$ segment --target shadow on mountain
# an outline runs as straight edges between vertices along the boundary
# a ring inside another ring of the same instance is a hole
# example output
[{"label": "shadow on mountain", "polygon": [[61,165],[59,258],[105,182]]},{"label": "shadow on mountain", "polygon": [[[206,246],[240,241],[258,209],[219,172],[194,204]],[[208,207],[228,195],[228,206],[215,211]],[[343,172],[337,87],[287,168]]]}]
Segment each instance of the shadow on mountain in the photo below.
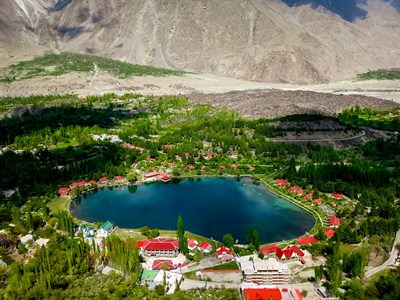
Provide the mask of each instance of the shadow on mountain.
[{"label": "shadow on mountain", "polygon": [[72,0],[59,0],[52,6],[54,7],[49,8],[48,11],[50,12],[54,12],[59,11],[66,7],[66,6],[72,2]]},{"label": "shadow on mountain", "polygon": [[357,19],[365,19],[368,14],[368,12],[357,5],[366,4],[366,0],[334,0],[336,1],[328,0],[281,0],[286,4],[291,7],[295,6],[310,5],[314,9],[321,6],[335,14],[339,15],[343,19],[349,22],[352,22]]}]

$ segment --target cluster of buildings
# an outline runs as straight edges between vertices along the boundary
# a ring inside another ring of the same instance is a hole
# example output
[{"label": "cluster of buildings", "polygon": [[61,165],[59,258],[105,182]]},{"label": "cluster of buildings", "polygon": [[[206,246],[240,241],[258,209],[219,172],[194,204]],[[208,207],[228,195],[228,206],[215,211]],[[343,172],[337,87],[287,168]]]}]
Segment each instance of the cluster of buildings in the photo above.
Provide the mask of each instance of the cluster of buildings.
[{"label": "cluster of buildings", "polygon": [[170,176],[166,173],[160,172],[149,172],[151,173],[146,173],[144,174],[144,178],[143,182],[154,182],[158,181],[167,182],[171,180]]},{"label": "cluster of buildings", "polygon": [[[87,181],[73,182],[68,186],[70,187],[62,187],[58,189],[58,193],[59,195],[64,196],[68,195],[71,190],[76,188],[91,187],[96,187],[98,183],[99,184],[106,184],[110,181],[109,179],[105,177],[101,177],[98,181],[93,180]],[[113,182],[114,184],[119,183],[126,183],[126,179],[123,177],[118,175],[114,177]]]},{"label": "cluster of buildings", "polygon": [[[320,197],[313,199],[313,195],[314,191],[312,190],[308,193],[303,189],[296,186],[290,186],[290,184],[288,181],[281,179],[275,179],[274,184],[282,188],[287,188],[288,186],[288,191],[293,193],[298,196],[300,196],[304,195],[304,199],[312,201],[312,205],[321,205],[323,201]],[[333,193],[329,195],[332,199],[339,200],[343,199],[344,198],[342,194],[338,193]],[[336,202],[331,202],[331,206],[336,206]]]}]

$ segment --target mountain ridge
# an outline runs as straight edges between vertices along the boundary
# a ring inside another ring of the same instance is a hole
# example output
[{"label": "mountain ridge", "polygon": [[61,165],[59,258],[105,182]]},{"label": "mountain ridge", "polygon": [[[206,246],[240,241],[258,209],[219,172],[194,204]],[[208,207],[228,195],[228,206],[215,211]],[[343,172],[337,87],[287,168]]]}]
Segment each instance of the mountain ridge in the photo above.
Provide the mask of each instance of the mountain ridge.
[{"label": "mountain ridge", "polygon": [[400,67],[400,45],[395,38],[400,32],[400,15],[395,8],[379,0],[371,0],[359,6],[369,12],[365,18],[349,22],[323,7],[314,8],[310,5],[289,6],[280,0],[243,0],[199,1],[194,4],[188,0],[172,1],[152,0],[131,2],[127,0],[69,1],[35,0],[5,0],[5,8],[0,14],[0,25],[5,25],[0,32],[0,57],[21,56],[51,49],[56,50],[98,54],[130,62],[184,70],[197,73],[205,73],[257,81],[306,84],[335,81],[352,77],[370,69]]}]

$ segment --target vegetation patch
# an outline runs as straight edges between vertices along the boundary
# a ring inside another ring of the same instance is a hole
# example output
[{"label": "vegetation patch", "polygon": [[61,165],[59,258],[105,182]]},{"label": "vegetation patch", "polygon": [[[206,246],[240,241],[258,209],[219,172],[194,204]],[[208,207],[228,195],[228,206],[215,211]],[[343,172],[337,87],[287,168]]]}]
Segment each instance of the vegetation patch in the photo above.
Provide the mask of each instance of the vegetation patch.
[{"label": "vegetation patch", "polygon": [[399,80],[400,78],[400,68],[394,68],[390,69],[381,69],[369,71],[365,73],[357,74],[357,79],[362,80]]},{"label": "vegetation patch", "polygon": [[185,73],[182,71],[172,70],[128,63],[105,57],[86,54],[82,54],[63,52],[59,54],[51,53],[47,53],[43,55],[34,57],[32,60],[24,61],[14,64],[4,69],[0,73],[0,82],[10,83],[16,80],[22,80],[36,77],[49,76],[58,76],[73,72],[90,72],[97,68],[102,71],[105,71],[120,78],[127,78],[135,76],[165,76],[172,75],[179,76]]},{"label": "vegetation patch", "polygon": [[216,266],[210,267],[203,270],[239,270],[239,268],[236,262],[235,261],[231,261],[227,263],[226,263]]}]

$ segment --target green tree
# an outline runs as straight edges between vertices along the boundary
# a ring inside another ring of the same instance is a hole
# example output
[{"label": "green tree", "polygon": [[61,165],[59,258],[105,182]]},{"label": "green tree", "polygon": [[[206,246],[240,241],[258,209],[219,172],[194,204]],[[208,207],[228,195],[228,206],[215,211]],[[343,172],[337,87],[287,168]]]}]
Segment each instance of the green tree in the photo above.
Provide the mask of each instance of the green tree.
[{"label": "green tree", "polygon": [[259,246],[259,235],[257,229],[253,228],[251,228],[247,236],[247,242],[249,243],[249,247],[253,246],[255,250],[258,250]]},{"label": "green tree", "polygon": [[234,239],[232,235],[233,234],[228,233],[224,235],[222,240],[223,240],[224,245],[230,248],[231,247],[233,247],[234,243]]},{"label": "green tree", "polygon": [[178,216],[177,225],[177,236],[179,240],[179,244],[181,252],[186,255],[189,251],[188,250],[188,246],[187,239],[185,236],[184,224],[181,215]]}]

